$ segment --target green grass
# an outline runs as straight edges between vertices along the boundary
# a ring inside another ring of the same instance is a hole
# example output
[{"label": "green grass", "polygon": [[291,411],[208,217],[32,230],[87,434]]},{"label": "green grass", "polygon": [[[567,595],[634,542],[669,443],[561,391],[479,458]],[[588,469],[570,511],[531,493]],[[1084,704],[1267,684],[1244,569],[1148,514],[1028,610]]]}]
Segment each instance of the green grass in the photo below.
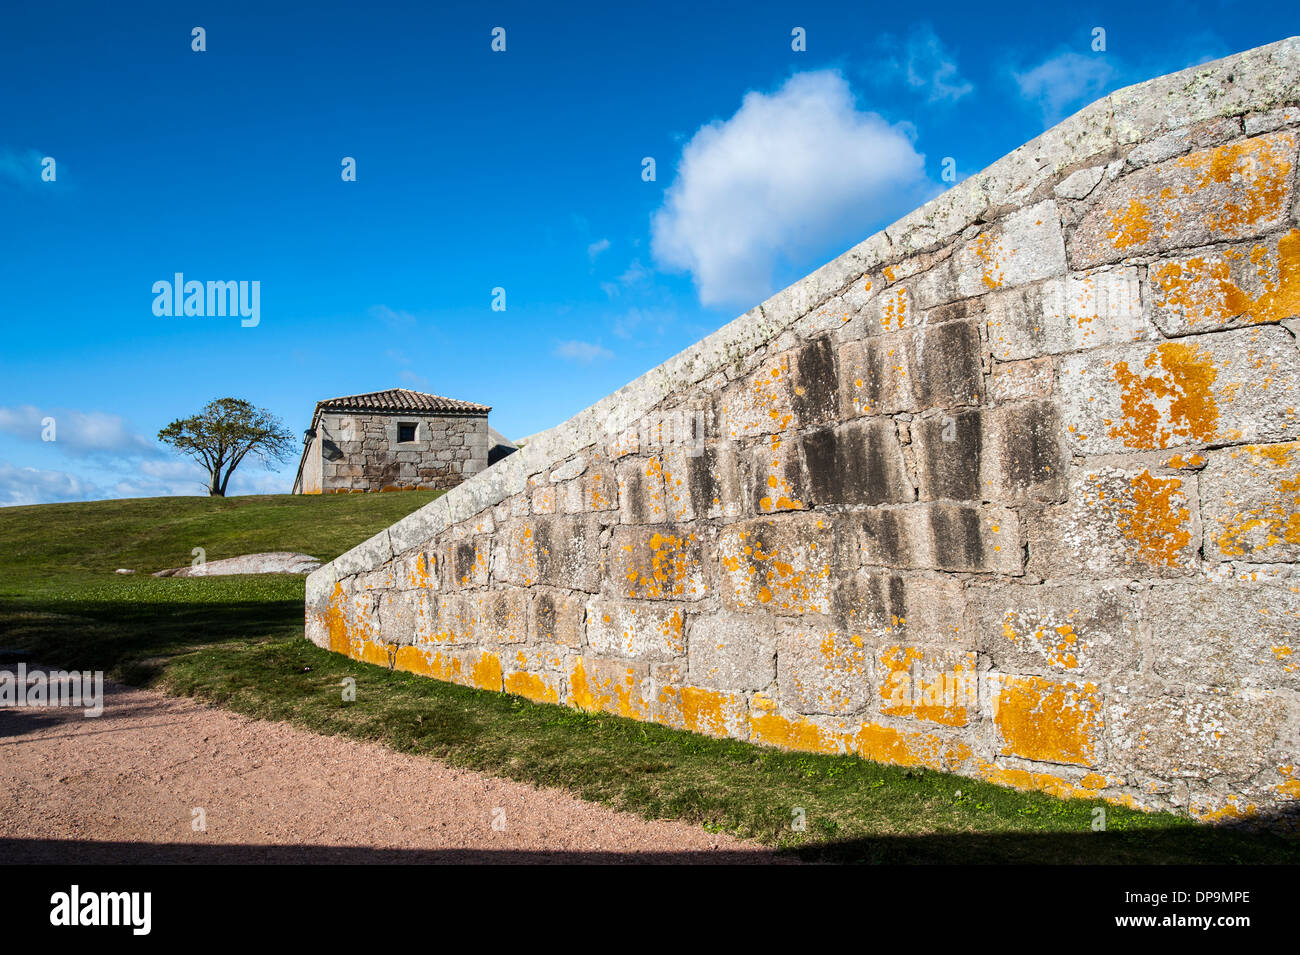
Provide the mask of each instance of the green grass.
[{"label": "green grass", "polygon": [[[397,494],[318,498],[169,499],[0,509],[0,646],[23,648],[50,665],[106,670],[111,676],[205,699],[261,719],[286,720],[316,732],[376,741],[392,748],[534,784],[561,787],[592,801],[652,818],[679,819],[819,859],[856,862],[1252,863],[1300,861],[1300,841],[1206,826],[1169,814],[1147,814],[1085,800],[1061,800],[932,771],[908,770],[857,759],[785,752],[456,686],[360,663],[320,650],[302,639],[303,580],[284,576],[165,579],[116,576],[111,570],[124,566],[146,571],[188,563],[191,547],[204,546],[210,559],[258,550],[302,550],[327,560],[429,500],[431,495]],[[1105,805],[1108,831],[1092,832],[1093,808]],[[345,702],[340,684],[349,676],[356,681],[356,701]],[[802,809],[807,828],[794,830],[795,808]]]}]

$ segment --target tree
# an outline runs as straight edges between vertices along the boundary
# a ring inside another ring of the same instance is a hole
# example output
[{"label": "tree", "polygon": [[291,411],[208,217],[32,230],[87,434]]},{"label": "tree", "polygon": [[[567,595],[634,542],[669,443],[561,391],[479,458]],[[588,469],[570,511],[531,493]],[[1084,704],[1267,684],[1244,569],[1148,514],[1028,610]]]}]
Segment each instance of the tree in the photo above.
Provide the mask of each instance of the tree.
[{"label": "tree", "polygon": [[172,422],[159,432],[158,441],[174,446],[179,452],[195,457],[208,472],[209,496],[225,496],[230,476],[248,453],[253,452],[269,470],[273,462],[283,462],[293,450],[293,435],[276,416],[243,400],[231,398],[210,401],[199,414]]}]

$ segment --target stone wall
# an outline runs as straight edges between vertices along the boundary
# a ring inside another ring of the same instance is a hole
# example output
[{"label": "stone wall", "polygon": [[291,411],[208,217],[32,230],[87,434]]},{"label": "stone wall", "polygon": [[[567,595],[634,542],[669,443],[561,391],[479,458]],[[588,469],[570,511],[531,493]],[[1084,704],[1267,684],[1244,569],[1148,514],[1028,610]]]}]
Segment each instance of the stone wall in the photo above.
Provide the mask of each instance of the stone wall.
[{"label": "stone wall", "polygon": [[[453,488],[487,467],[488,432],[486,415],[437,416],[415,413],[324,412],[318,418],[313,446],[309,448],[301,482],[303,493],[340,493],[364,491]],[[398,443],[398,423],[416,423],[416,441]]]},{"label": "stone wall", "polygon": [[764,744],[939,768],[1010,785],[1224,819],[1247,815],[1293,816],[1300,796],[1300,347],[1300,227],[1296,204],[1300,42],[1292,39],[1121,91],[1099,101],[440,499],[310,575],[306,634],[318,644],[363,660],[459,683]]}]

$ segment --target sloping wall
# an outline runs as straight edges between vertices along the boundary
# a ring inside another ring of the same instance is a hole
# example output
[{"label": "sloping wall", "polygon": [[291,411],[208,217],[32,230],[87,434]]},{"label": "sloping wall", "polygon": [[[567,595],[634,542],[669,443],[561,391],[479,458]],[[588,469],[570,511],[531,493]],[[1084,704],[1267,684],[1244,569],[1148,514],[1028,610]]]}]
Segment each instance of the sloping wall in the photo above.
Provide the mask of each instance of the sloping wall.
[{"label": "sloping wall", "polygon": [[1099,101],[401,522],[308,578],[306,634],[321,647],[439,679],[766,744],[936,767],[1017,786],[1217,817],[1292,812],[1300,799],[1300,327],[1300,228],[1296,204],[1300,41],[1291,39],[1120,91]]}]

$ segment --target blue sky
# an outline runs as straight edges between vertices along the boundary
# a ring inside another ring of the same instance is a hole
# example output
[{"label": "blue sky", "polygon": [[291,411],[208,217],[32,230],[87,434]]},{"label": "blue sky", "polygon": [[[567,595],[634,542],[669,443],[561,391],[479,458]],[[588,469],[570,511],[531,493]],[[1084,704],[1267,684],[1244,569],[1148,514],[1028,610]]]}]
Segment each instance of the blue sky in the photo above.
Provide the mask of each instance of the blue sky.
[{"label": "blue sky", "polygon": [[[156,446],[158,428],[217,397],[238,396],[270,409],[299,434],[318,399],[401,386],[493,405],[491,424],[514,438],[557,424],[945,189],[943,159],[952,157],[959,178],[975,172],[1100,95],[1133,82],[1300,33],[1297,8],[1246,18],[1227,4],[970,5],[690,4],[495,4],[7,3],[0,24],[0,505],[203,492],[192,465]],[[153,284],[180,272],[191,280],[260,282],[259,324],[244,328],[237,317],[155,316]],[[288,492],[297,461],[272,472],[247,461],[231,482],[231,493]],[[356,182],[341,180],[342,158],[356,159]],[[40,440],[44,418],[55,418],[57,441]],[[194,26],[206,30],[206,51],[191,50]],[[491,50],[493,27],[505,28],[505,52]],[[43,158],[55,159],[55,181],[42,181]],[[492,311],[493,289],[505,288],[505,311]],[[792,50],[794,28],[806,31],[806,50]],[[643,179],[643,158],[655,158],[655,181]],[[1092,50],[1095,27],[1105,29],[1105,51]]]}]

